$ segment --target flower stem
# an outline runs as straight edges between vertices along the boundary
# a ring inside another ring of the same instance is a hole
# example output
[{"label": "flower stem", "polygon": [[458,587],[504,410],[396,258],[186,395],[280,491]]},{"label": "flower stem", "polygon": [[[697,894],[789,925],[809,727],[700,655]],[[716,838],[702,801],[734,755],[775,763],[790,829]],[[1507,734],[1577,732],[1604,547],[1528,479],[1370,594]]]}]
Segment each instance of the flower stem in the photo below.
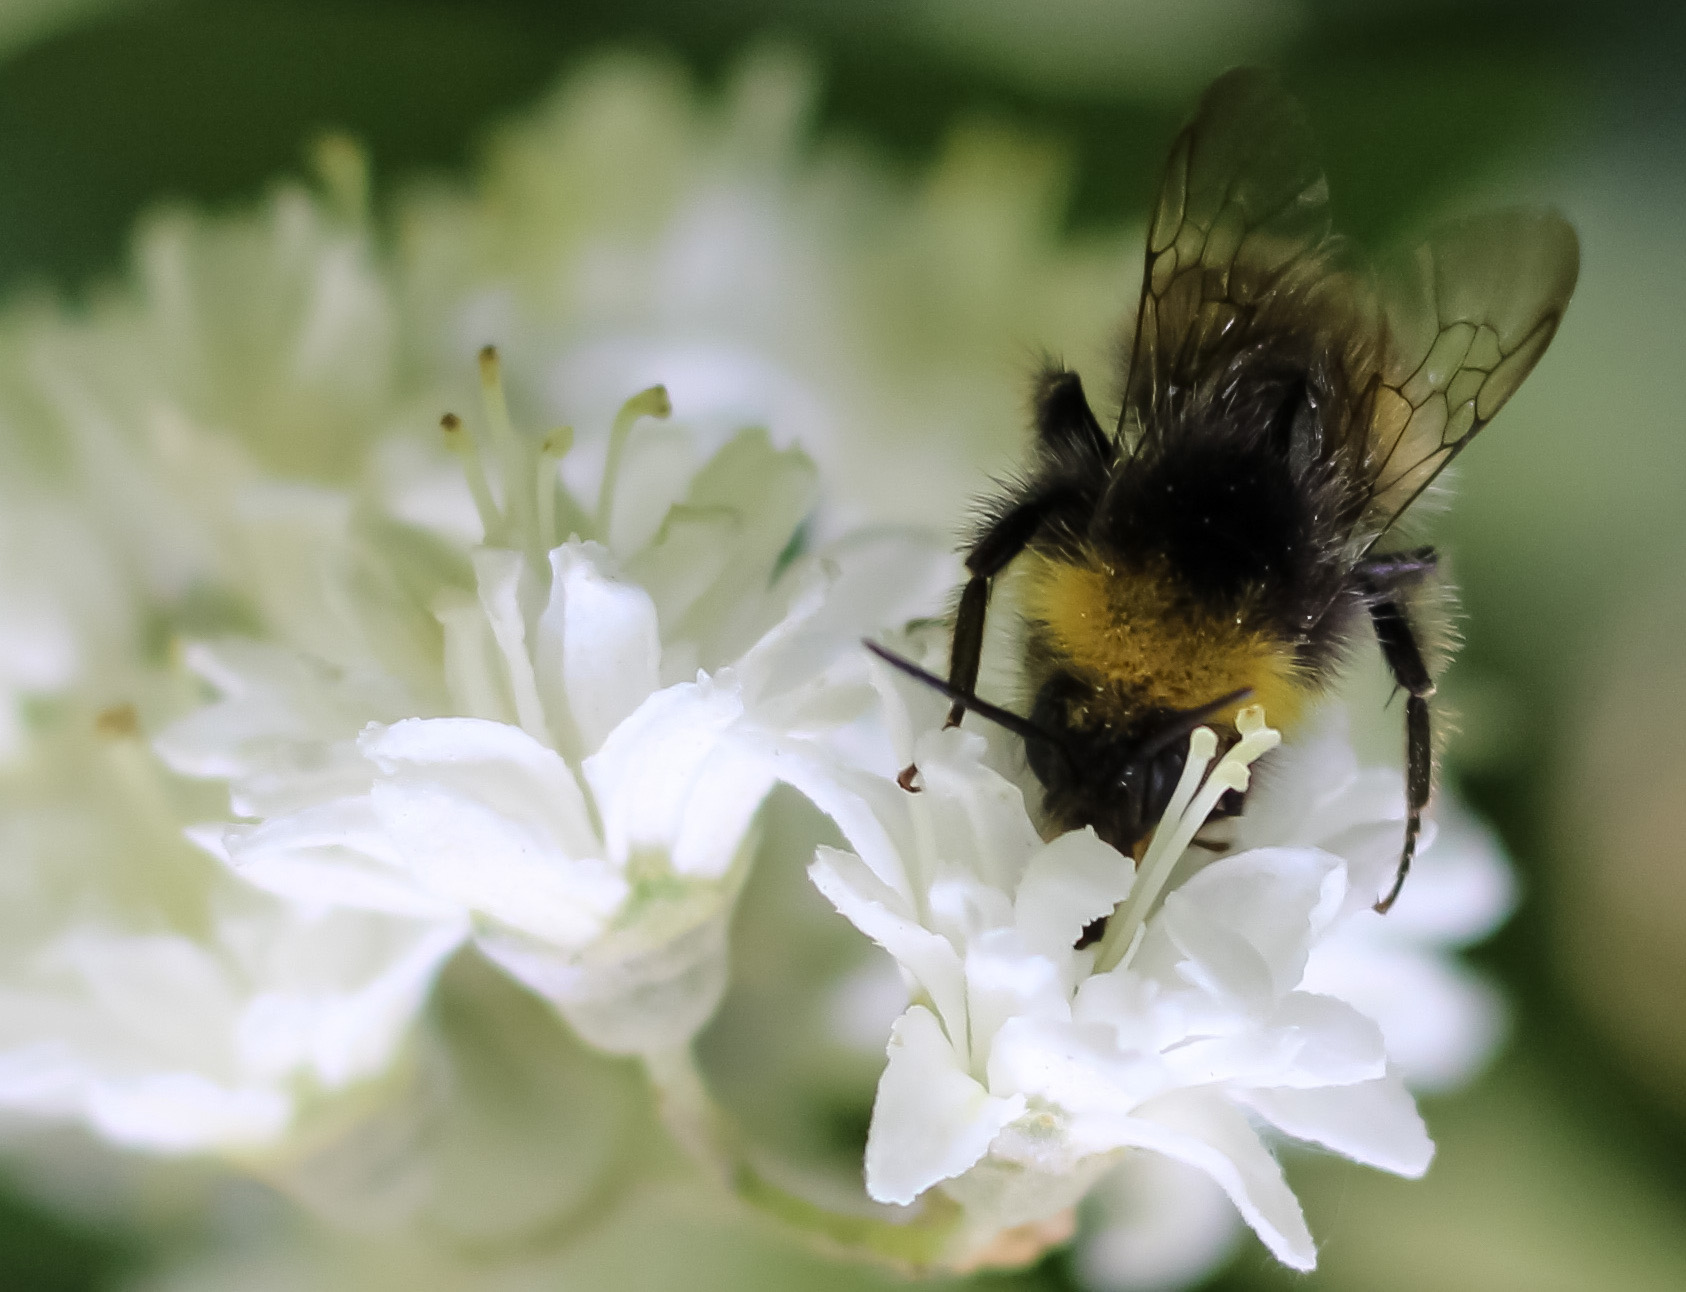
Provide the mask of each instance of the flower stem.
[{"label": "flower stem", "polygon": [[712,1097],[688,1045],[643,1057],[644,1067],[656,1097],[660,1117],[676,1144],[695,1162],[750,1207],[833,1253],[874,1261],[912,1274],[952,1264],[963,1218],[960,1206],[940,1193],[927,1197],[914,1217],[902,1223],[875,1215],[837,1211],[801,1196],[775,1182],[752,1161],[739,1127]]}]

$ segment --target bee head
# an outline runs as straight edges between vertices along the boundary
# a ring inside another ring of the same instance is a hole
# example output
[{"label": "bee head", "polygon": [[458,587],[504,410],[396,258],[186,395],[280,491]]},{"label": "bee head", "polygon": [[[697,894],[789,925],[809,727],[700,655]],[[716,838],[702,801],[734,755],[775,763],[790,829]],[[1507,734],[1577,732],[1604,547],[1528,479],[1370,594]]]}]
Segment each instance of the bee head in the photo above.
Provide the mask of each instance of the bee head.
[{"label": "bee head", "polygon": [[1065,672],[1051,677],[1040,690],[1030,721],[1040,734],[1026,737],[1027,761],[1045,790],[1044,810],[1061,831],[1093,826],[1098,836],[1128,856],[1154,828],[1165,812],[1184,770],[1190,733],[1216,713],[1246,698],[1243,690],[1190,710],[1153,709],[1136,713],[1127,731],[1108,723],[1084,721],[1098,707],[1116,712],[1112,706],[1095,706],[1092,686]]},{"label": "bee head", "polygon": [[[1055,672],[1042,686],[1028,718],[981,700],[874,642],[866,641],[866,648],[885,662],[1023,738],[1029,765],[1044,788],[1044,810],[1060,831],[1093,826],[1098,836],[1128,856],[1158,823],[1174,793],[1186,762],[1189,736],[1199,726],[1252,694],[1246,687],[1189,710],[1131,709],[1102,703],[1094,685],[1066,672]],[[1123,730],[1099,714],[1131,711],[1129,727]]]}]

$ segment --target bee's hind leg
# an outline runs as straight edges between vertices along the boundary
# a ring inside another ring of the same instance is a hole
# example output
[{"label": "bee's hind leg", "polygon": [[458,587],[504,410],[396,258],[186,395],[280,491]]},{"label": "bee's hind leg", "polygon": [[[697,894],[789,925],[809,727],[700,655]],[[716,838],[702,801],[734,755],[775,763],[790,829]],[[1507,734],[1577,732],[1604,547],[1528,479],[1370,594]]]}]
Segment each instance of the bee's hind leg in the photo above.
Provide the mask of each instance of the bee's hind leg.
[{"label": "bee's hind leg", "polygon": [[[1413,626],[1401,601],[1389,591],[1383,591],[1371,583],[1370,613],[1384,658],[1397,684],[1406,692],[1406,809],[1405,839],[1395,879],[1387,894],[1374,905],[1377,912],[1386,913],[1400,894],[1415,854],[1424,810],[1430,798],[1434,777],[1434,756],[1429,704],[1437,689],[1425,663]],[[1432,552],[1426,549],[1429,561],[1408,573],[1413,576],[1432,570]],[[1395,577],[1389,585],[1394,589],[1408,579]],[[1381,558],[1398,563],[1401,558]]]}]

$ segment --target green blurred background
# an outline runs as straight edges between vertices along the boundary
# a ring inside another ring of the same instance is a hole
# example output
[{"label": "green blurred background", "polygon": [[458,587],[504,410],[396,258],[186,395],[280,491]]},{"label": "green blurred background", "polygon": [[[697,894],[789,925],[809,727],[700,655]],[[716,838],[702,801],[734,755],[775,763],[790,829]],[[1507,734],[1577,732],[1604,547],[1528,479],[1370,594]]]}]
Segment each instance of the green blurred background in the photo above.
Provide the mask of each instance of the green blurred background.
[{"label": "green blurred background", "polygon": [[[1323,142],[1339,220],[1363,241],[1380,244],[1446,206],[1545,200],[1563,207],[1582,232],[1584,267],[1579,293],[1549,358],[1461,469],[1455,505],[1437,527],[1464,593],[1467,644],[1450,681],[1467,733],[1453,753],[1464,792],[1502,832],[1522,876],[1524,900],[1514,920],[1475,956],[1507,985],[1515,1030],[1504,1056],[1472,1089],[1426,1106],[1442,1155],[1422,1184],[1316,1158],[1290,1164],[1324,1249],[1320,1271],[1291,1280],[1253,1245],[1209,1285],[1218,1288],[1545,1289],[1686,1287],[1686,851],[1677,814],[1686,801],[1686,438],[1680,421],[1686,388],[1686,8],[1339,0],[852,0],[589,0],[274,0],[162,3],[61,0],[0,7],[0,290],[80,293],[121,271],[134,217],[166,196],[222,208],[253,200],[277,172],[298,171],[302,144],[324,126],[347,127],[367,144],[381,179],[424,171],[465,174],[489,125],[529,105],[572,64],[610,45],[677,55],[707,92],[749,43],[776,37],[807,51],[824,81],[816,132],[853,137],[915,175],[958,119],[985,116],[1065,142],[1075,165],[1067,222],[1075,232],[1140,219],[1168,140],[1206,78],[1238,60],[1274,65],[1307,104]],[[0,1289],[113,1287],[157,1255],[142,1234],[93,1233],[14,1195],[0,1202]],[[1060,1259],[1013,1286],[1064,1287]]]}]

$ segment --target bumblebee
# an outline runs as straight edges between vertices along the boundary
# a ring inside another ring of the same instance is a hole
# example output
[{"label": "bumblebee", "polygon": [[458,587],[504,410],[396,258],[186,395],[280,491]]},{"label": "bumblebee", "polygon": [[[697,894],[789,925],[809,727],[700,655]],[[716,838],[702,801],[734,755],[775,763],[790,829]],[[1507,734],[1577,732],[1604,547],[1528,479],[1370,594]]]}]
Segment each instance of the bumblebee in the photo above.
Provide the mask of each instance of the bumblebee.
[{"label": "bumblebee", "polygon": [[[1367,621],[1404,699],[1406,819],[1397,876],[1375,907],[1385,913],[1400,892],[1412,860],[1436,772],[1429,702],[1436,692],[1415,608],[1437,572],[1434,550],[1391,546],[1400,518],[1514,393],[1553,339],[1578,273],[1578,239],[1557,213],[1502,210],[1445,225],[1409,254],[1372,270],[1331,227],[1326,183],[1303,115],[1269,75],[1244,68],[1217,79],[1173,143],[1149,226],[1142,286],[1116,429],[1103,430],[1075,373],[1049,363],[1033,388],[1034,453],[1025,472],[985,505],[969,547],[946,681],[876,646],[879,655],[950,696],[949,726],[971,710],[1021,735],[1050,829],[1090,827],[1125,854],[1135,854],[1166,807],[1186,759],[1188,735],[1201,723],[1229,733],[1243,704],[1261,704],[1271,725],[1287,729],[1331,683]],[[975,695],[991,586],[1010,567],[1025,620],[1026,717]]]}]

